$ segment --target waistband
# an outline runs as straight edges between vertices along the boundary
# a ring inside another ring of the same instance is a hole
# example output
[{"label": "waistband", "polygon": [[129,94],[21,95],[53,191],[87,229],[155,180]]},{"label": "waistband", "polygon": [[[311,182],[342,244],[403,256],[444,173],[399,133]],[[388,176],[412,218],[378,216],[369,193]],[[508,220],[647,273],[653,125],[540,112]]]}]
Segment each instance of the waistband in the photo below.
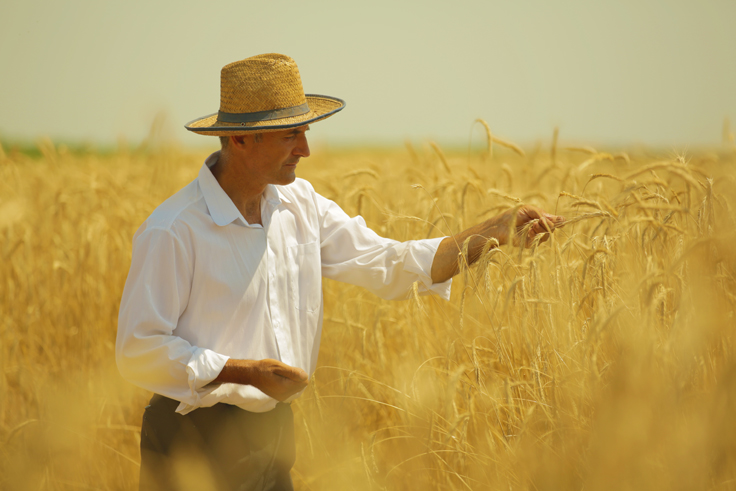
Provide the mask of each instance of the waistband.
[{"label": "waistband", "polygon": [[[234,412],[243,411],[241,412],[255,415],[260,414],[267,414],[275,412],[282,412],[288,408],[290,410],[291,403],[279,402],[278,401],[274,409],[262,413],[258,413],[245,410],[237,406],[221,402],[216,404],[213,406],[197,408],[195,411],[207,410],[216,411],[230,411]],[[154,408],[160,409],[174,413],[181,402],[159,394],[154,393],[145,409]]]}]

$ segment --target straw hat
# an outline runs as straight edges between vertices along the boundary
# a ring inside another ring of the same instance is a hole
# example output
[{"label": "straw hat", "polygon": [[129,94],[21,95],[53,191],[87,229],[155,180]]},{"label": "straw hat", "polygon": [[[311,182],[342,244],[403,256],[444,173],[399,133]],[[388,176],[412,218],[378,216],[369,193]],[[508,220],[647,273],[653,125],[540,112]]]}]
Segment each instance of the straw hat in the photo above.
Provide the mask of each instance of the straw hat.
[{"label": "straw hat", "polygon": [[221,72],[221,96],[219,112],[192,121],[185,125],[186,129],[202,135],[221,136],[239,135],[258,132],[277,131],[309,124],[329,117],[345,107],[345,101],[334,97],[304,93],[298,69],[294,60],[287,56],[279,54],[263,54],[226,65]]}]

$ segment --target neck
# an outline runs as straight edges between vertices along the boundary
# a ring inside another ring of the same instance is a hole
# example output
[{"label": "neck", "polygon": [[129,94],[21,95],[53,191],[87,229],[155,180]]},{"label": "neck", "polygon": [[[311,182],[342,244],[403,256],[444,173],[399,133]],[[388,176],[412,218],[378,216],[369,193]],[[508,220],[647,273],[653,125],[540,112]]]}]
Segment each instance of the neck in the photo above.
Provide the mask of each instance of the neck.
[{"label": "neck", "polygon": [[248,175],[244,166],[241,165],[226,152],[222,152],[217,161],[210,169],[223,190],[230,198],[248,223],[252,224],[257,223],[262,225],[260,203],[266,188],[267,183],[261,183],[253,176]]}]

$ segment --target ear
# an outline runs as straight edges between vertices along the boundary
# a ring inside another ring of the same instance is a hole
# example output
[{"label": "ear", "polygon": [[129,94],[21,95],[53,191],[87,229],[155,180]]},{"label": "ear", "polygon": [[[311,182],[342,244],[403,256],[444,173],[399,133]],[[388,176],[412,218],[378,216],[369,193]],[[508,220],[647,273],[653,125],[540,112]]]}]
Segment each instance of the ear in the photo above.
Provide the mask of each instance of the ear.
[{"label": "ear", "polygon": [[230,136],[230,143],[238,147],[242,148],[245,144],[245,139],[246,137],[242,135],[238,135],[236,136]]}]

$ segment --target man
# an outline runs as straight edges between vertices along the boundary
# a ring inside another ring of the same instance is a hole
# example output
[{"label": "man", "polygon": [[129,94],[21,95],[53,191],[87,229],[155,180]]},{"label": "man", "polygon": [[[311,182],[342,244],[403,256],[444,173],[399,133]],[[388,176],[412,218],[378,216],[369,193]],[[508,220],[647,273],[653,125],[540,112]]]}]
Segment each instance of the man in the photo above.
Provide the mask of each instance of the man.
[{"label": "man", "polygon": [[502,244],[524,227],[529,241],[541,233],[543,241],[561,220],[530,206],[506,212],[453,237],[403,242],[382,238],[366,227],[361,217],[349,218],[337,205],[316,193],[308,182],[296,178],[295,171],[300,159],[310,155],[306,134],[312,124],[343,110],[344,102],[337,98],[304,94],[296,63],[286,56],[268,53],[225,66],[222,71],[220,112],[188,123],[187,129],[203,135],[221,136],[222,150],[207,158],[197,179],[160,205],[135,233],[131,267],[121,303],[116,356],[123,377],[155,394],[144,414],[141,438],[141,489],[180,489],[187,485],[177,478],[193,468],[203,468],[216,489],[292,489],[289,471],[294,461],[293,419],[289,403],[303,391],[316,367],[322,323],[321,276],[363,286],[384,298],[404,298],[414,282],[419,282],[421,294],[435,293],[449,299],[450,278],[458,272],[459,247],[469,238],[468,261],[475,261],[490,237]]}]

